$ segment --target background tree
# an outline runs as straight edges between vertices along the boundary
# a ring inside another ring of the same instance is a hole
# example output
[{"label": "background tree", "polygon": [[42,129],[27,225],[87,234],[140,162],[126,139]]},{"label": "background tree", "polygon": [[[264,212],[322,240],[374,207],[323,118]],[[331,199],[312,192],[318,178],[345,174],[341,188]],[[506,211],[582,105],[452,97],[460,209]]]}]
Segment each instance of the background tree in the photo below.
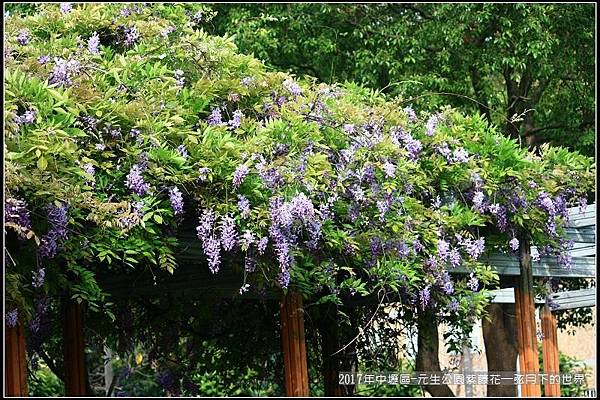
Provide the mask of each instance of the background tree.
[{"label": "background tree", "polygon": [[206,28],[217,34],[235,35],[235,41],[242,52],[253,53],[274,67],[300,74],[307,74],[328,82],[351,80],[393,95],[399,95],[423,108],[436,108],[443,104],[450,104],[468,112],[479,111],[493,124],[504,127],[507,134],[531,146],[546,142],[570,147],[589,155],[594,153],[594,67],[595,19],[594,6],[590,4],[296,4],[243,5],[220,4],[213,6],[218,14]]}]

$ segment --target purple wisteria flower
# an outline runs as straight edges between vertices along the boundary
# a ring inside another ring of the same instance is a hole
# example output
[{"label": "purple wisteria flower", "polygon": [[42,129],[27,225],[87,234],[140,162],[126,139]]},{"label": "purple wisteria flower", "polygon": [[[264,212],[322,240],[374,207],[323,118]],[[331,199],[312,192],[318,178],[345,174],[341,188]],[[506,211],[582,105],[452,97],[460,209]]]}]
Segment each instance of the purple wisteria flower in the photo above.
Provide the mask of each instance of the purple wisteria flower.
[{"label": "purple wisteria flower", "polygon": [[179,215],[183,214],[183,206],[184,206],[182,193],[181,192],[177,187],[172,187],[169,191],[169,197],[171,204],[173,210],[175,215]]},{"label": "purple wisteria flower", "polygon": [[482,187],[484,182],[483,181],[479,173],[472,173],[471,178],[471,182],[474,184],[475,188],[480,188]]},{"label": "purple wisteria flower", "polygon": [[485,194],[481,191],[479,190],[474,193],[473,198],[473,204],[476,210],[480,213],[484,213],[486,209],[486,205],[484,203],[486,199]]},{"label": "purple wisteria flower", "polygon": [[224,250],[228,251],[232,250],[236,243],[237,238],[237,234],[235,228],[235,222],[230,216],[226,216],[222,218],[220,227],[221,233],[221,243]]},{"label": "purple wisteria flower", "polygon": [[28,44],[31,37],[31,36],[28,30],[24,29],[23,29],[21,30],[20,30],[16,38],[18,43],[22,45],[26,45]]},{"label": "purple wisteria flower", "polygon": [[539,205],[540,208],[546,212],[549,216],[553,216],[556,215],[556,210],[554,202],[552,200],[549,195],[545,192],[541,192],[538,197],[537,201]]},{"label": "purple wisteria flower", "polygon": [[403,109],[404,112],[407,116],[410,123],[413,123],[417,121],[417,116],[414,110],[411,106],[408,106]]},{"label": "purple wisteria flower", "polygon": [[350,135],[354,133],[355,128],[354,124],[344,124],[343,129],[346,133]]},{"label": "purple wisteria flower", "polygon": [[455,292],[454,291],[454,287],[449,274],[447,271],[443,271],[445,272],[437,277],[437,282],[442,289],[442,290],[445,294],[450,295]]},{"label": "purple wisteria flower", "polygon": [[203,243],[203,248],[204,252],[208,258],[209,268],[212,273],[217,273],[220,267],[220,255],[221,241],[214,236],[209,236]]},{"label": "purple wisteria flower", "polygon": [[418,237],[414,239],[413,248],[415,253],[421,253],[425,248],[425,247],[421,242]]},{"label": "purple wisteria flower", "polygon": [[257,249],[260,255],[263,255],[265,251],[268,244],[268,237],[264,236],[266,237],[263,237],[259,240],[257,245]]},{"label": "purple wisteria flower", "polygon": [[99,151],[101,151],[105,150],[106,146],[104,143],[99,143],[95,144],[95,149]]},{"label": "purple wisteria flower", "polygon": [[460,147],[454,150],[452,160],[453,162],[464,163],[465,163],[469,161],[469,157],[468,153],[464,148]]},{"label": "purple wisteria flower", "polygon": [[238,188],[243,182],[245,178],[249,173],[250,171],[248,167],[244,164],[242,164],[238,166],[234,172],[233,177],[233,186],[234,188]]},{"label": "purple wisteria flower", "polygon": [[60,10],[62,14],[66,14],[70,12],[72,9],[72,3],[68,2],[63,2],[61,3],[60,4]]},{"label": "purple wisteria flower", "polygon": [[557,255],[557,261],[559,265],[564,266],[562,267],[569,271],[572,267],[572,258],[571,254],[566,251],[564,252],[559,252]]},{"label": "purple wisteria flower", "polygon": [[50,55],[40,55],[37,60],[40,65],[44,65],[50,62]]},{"label": "purple wisteria flower", "polygon": [[478,291],[479,287],[479,281],[476,276],[472,273],[471,272],[469,281],[467,283],[467,287],[473,291]]},{"label": "purple wisteria flower", "polygon": [[125,46],[130,47],[136,44],[140,38],[140,35],[135,26],[125,27],[125,37],[124,42]]},{"label": "purple wisteria flower", "polygon": [[240,295],[241,295],[246,292],[249,291],[250,285],[251,284],[244,284],[240,289],[239,291]]},{"label": "purple wisteria flower", "polygon": [[248,199],[244,196],[242,195],[238,195],[238,201],[237,205],[240,212],[241,217],[245,219],[246,217],[247,219],[250,215],[250,203]]},{"label": "purple wisteria flower", "polygon": [[411,160],[417,160],[422,149],[422,143],[418,140],[413,138],[409,133],[405,132],[401,129],[398,129],[393,133],[392,140],[399,145],[401,141],[407,151]]},{"label": "purple wisteria flower", "polygon": [[287,89],[289,93],[293,95],[294,97],[299,96],[303,93],[299,85],[294,81],[290,79],[288,79],[283,82],[283,86]]},{"label": "purple wisteria flower", "polygon": [[198,169],[199,177],[198,179],[203,182],[208,178],[208,174],[211,172],[210,168],[206,167],[202,167]]},{"label": "purple wisteria flower", "polygon": [[46,207],[48,221],[50,225],[49,231],[42,237],[40,245],[38,249],[39,255],[44,258],[52,258],[55,256],[58,249],[59,242],[66,240],[67,236],[68,212],[68,204],[63,204],[56,206],[55,204],[51,204]]},{"label": "purple wisteria flower", "polygon": [[179,86],[183,87],[185,83],[184,71],[180,70],[182,69],[178,69],[174,71],[174,77],[176,81],[176,85]]},{"label": "purple wisteria flower", "polygon": [[582,197],[578,199],[579,209],[579,213],[585,213],[588,203],[587,199],[588,198]]},{"label": "purple wisteria flower", "polygon": [[459,304],[457,300],[453,298],[448,305],[448,309],[450,312],[454,312],[458,311],[459,305]]},{"label": "purple wisteria flower", "polygon": [[14,328],[17,324],[18,320],[18,309],[13,309],[5,314],[5,320],[6,326],[10,328]]},{"label": "purple wisteria flower", "polygon": [[430,291],[429,287],[425,287],[425,288],[419,291],[419,300],[422,311],[423,309],[424,311],[430,302]]},{"label": "purple wisteria flower", "polygon": [[108,133],[113,139],[117,139],[121,137],[122,134],[121,129],[120,127],[112,127],[109,125],[105,127],[104,131]]},{"label": "purple wisteria flower", "polygon": [[441,205],[441,199],[439,195],[437,195],[431,205],[432,208],[435,209],[439,209]]},{"label": "purple wisteria flower", "polygon": [[281,271],[278,276],[278,282],[281,287],[281,288],[285,289],[289,287],[290,279],[291,278],[289,270],[285,270]]},{"label": "purple wisteria flower", "polygon": [[255,242],[255,238],[253,233],[251,231],[247,230],[246,230],[239,240],[240,248],[241,246],[242,251],[247,251],[251,245]]},{"label": "purple wisteria flower", "polygon": [[442,261],[444,261],[448,259],[450,247],[449,243],[443,239],[439,239],[438,241],[437,248],[438,255]]},{"label": "purple wisteria flower", "polygon": [[183,158],[188,159],[189,155],[185,145],[183,143],[176,148],[177,151]]},{"label": "purple wisteria flower", "polygon": [[19,236],[25,238],[27,232],[31,230],[31,224],[30,213],[27,207],[27,203],[23,200],[7,197],[5,201],[4,216],[4,220],[5,224],[11,223],[16,226]]},{"label": "purple wisteria flower", "polygon": [[452,156],[452,152],[446,142],[442,142],[439,146],[436,147],[436,149],[441,155],[445,157],[448,163],[452,163],[453,161]]},{"label": "purple wisteria flower", "polygon": [[253,82],[254,81],[254,77],[248,76],[249,77],[245,77],[241,80],[241,84],[244,86],[249,87]]},{"label": "purple wisteria flower", "polygon": [[216,216],[214,212],[210,209],[205,209],[202,213],[199,218],[199,224],[196,229],[198,238],[202,241],[204,241],[213,233],[214,225],[216,220]]},{"label": "purple wisteria flower", "polygon": [[397,167],[393,164],[389,162],[385,162],[382,167],[386,177],[391,178],[395,176],[396,168]]},{"label": "purple wisteria flower", "polygon": [[19,116],[16,117],[16,123],[19,125],[23,125],[32,124],[35,122],[36,116],[37,114],[35,110],[27,110],[29,111],[25,111],[23,115]]},{"label": "purple wisteria flower", "polygon": [[431,115],[426,124],[426,134],[429,136],[433,136],[436,132],[437,125],[438,125],[441,120],[442,116],[439,112],[438,114]]},{"label": "purple wisteria flower", "polygon": [[49,83],[52,85],[63,86],[67,87],[73,85],[72,78],[73,76],[77,76],[81,70],[81,66],[80,62],[74,59],[66,60],[62,58],[56,57],[54,59],[54,67],[52,72],[49,78]]},{"label": "purple wisteria flower", "polygon": [[207,122],[210,126],[215,126],[223,124],[221,112],[220,108],[216,107],[212,111],[210,116],[208,117]]},{"label": "purple wisteria flower", "polygon": [[549,296],[546,297],[546,302],[549,308],[554,311],[560,307],[560,305]]},{"label": "purple wisteria flower", "polygon": [[131,10],[127,7],[125,7],[120,10],[120,12],[121,16],[125,17],[129,17],[131,14]]},{"label": "purple wisteria flower", "polygon": [[449,259],[451,266],[455,268],[460,266],[462,261],[460,253],[457,249],[452,249],[449,254]]},{"label": "purple wisteria flower", "polygon": [[94,32],[88,41],[88,49],[91,54],[98,55],[100,54],[99,46],[100,44],[100,38],[96,31]]},{"label": "purple wisteria flower", "polygon": [[126,177],[126,187],[130,189],[135,193],[142,196],[149,192],[150,188],[149,184],[145,182],[141,173],[142,171],[140,165],[134,164],[131,168],[129,173]]},{"label": "purple wisteria flower", "polygon": [[90,183],[92,187],[95,186],[95,170],[94,166],[90,163],[86,163],[85,165],[84,163],[83,169],[86,174],[90,175],[91,176],[87,178],[88,182]]},{"label": "purple wisteria flower", "polygon": [[485,241],[484,236],[476,240],[469,239],[465,239],[462,243],[467,253],[473,259],[478,259],[485,249]]},{"label": "purple wisteria flower", "polygon": [[35,288],[39,288],[44,285],[45,277],[45,270],[43,267],[32,273],[32,286]]},{"label": "purple wisteria flower", "polygon": [[251,273],[255,271],[256,269],[256,261],[253,257],[246,255],[244,261],[244,268],[246,272]]},{"label": "purple wisteria flower", "polygon": [[517,251],[519,248],[519,240],[516,238],[514,238],[510,240],[509,243],[510,248],[514,251]]},{"label": "purple wisteria flower", "polygon": [[119,221],[125,229],[130,229],[134,227],[138,222],[142,220],[145,214],[141,211],[145,204],[143,200],[132,203],[131,206],[132,212],[121,217]]},{"label": "purple wisteria flower", "polygon": [[228,125],[230,125],[231,129],[236,129],[240,127],[241,123],[241,119],[243,115],[243,114],[241,110],[235,110],[233,114],[233,119],[229,121],[228,120]]},{"label": "purple wisteria flower", "polygon": [[496,203],[489,205],[488,208],[491,214],[495,216],[497,220],[497,225],[500,231],[503,232],[507,230],[508,224],[507,212],[506,207],[500,205]]},{"label": "purple wisteria flower", "polygon": [[204,13],[204,12],[200,10],[201,11],[196,12],[191,18],[192,22],[195,24],[199,24],[203,21]]},{"label": "purple wisteria flower", "polygon": [[166,26],[161,32],[161,36],[166,39],[170,33],[174,32],[177,29],[173,26]]}]

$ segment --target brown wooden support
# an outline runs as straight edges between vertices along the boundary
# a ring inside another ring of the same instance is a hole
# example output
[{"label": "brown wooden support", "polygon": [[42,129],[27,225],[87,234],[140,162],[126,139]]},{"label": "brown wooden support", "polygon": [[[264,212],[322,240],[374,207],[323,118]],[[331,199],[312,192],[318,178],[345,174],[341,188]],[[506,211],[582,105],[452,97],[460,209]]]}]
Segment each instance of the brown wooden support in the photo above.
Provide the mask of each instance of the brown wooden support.
[{"label": "brown wooden support", "polygon": [[5,385],[6,387],[5,392],[6,396],[13,396],[24,397],[28,396],[27,377],[27,365],[25,345],[25,336],[24,329],[19,322],[15,327],[5,327],[5,335],[6,341],[5,346]]},{"label": "brown wooden support", "polygon": [[[520,374],[532,373],[539,374],[539,367],[536,330],[533,284],[532,264],[529,239],[524,235],[519,238],[520,244],[519,249],[520,273],[515,290],[515,305],[517,328],[517,340],[518,346]],[[521,393],[523,397],[541,397],[541,390],[539,384],[525,384],[521,386]]]},{"label": "brown wooden support", "polygon": [[[541,316],[542,332],[544,337],[542,342],[543,354],[543,366],[545,374],[559,374],[559,357],[557,333],[557,325],[555,316],[552,313],[547,303],[542,309]],[[544,392],[546,397],[560,397],[560,383],[554,383],[550,384],[547,380],[544,386]]]},{"label": "brown wooden support", "polygon": [[288,292],[288,294],[283,296],[280,303],[282,334],[282,343],[284,359],[285,387],[287,396],[309,396],[307,359],[306,350],[302,296],[296,293]]},{"label": "brown wooden support", "polygon": [[65,396],[86,396],[87,376],[85,362],[85,355],[84,350],[85,344],[83,326],[83,304],[77,302],[72,300],[66,300],[64,307],[63,334],[63,344],[65,376]]}]

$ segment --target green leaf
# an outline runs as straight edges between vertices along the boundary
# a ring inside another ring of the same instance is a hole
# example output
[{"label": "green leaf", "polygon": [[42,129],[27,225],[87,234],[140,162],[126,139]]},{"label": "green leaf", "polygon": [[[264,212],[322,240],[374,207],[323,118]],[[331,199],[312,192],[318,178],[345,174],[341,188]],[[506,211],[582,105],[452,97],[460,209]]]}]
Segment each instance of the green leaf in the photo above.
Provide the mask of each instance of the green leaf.
[{"label": "green leaf", "polygon": [[37,164],[37,166],[39,170],[44,171],[47,167],[48,163],[44,156],[42,156],[38,159]]}]

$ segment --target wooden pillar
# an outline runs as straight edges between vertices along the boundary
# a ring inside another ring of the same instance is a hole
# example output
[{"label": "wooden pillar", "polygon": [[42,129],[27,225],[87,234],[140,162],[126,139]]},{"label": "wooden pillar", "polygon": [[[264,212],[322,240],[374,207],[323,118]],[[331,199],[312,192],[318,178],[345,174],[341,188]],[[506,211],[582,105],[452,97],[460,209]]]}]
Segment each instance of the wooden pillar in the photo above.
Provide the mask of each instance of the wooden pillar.
[{"label": "wooden pillar", "polygon": [[28,397],[27,376],[27,366],[25,344],[25,335],[23,326],[19,323],[14,327],[5,327],[5,336],[6,340],[5,349],[5,387],[6,385],[5,393],[7,396]]},{"label": "wooden pillar", "polygon": [[[520,374],[534,373],[538,375],[539,371],[534,298],[532,266],[529,239],[524,234],[519,239],[520,243],[519,250],[520,272],[515,289],[515,307],[517,327],[517,338],[519,358]],[[541,390],[539,384],[525,384],[521,386],[521,392],[523,397],[541,397]]]},{"label": "wooden pillar", "polygon": [[[559,356],[557,334],[557,329],[556,318],[552,313],[547,303],[542,309],[541,316],[542,332],[544,337],[542,342],[543,354],[543,363],[544,373],[549,374],[559,374]],[[560,397],[560,384],[556,383],[550,384],[545,382],[544,389],[545,397]]]},{"label": "wooden pillar", "polygon": [[307,361],[302,300],[302,296],[296,293],[288,292],[288,294],[283,296],[281,300],[280,305],[282,328],[282,342],[284,359],[285,381],[286,396],[309,396]]},{"label": "wooden pillar", "polygon": [[67,300],[64,305],[63,336],[63,346],[65,377],[65,396],[86,396],[86,375],[85,356],[84,349],[85,345],[83,327],[83,305],[73,300]]}]

